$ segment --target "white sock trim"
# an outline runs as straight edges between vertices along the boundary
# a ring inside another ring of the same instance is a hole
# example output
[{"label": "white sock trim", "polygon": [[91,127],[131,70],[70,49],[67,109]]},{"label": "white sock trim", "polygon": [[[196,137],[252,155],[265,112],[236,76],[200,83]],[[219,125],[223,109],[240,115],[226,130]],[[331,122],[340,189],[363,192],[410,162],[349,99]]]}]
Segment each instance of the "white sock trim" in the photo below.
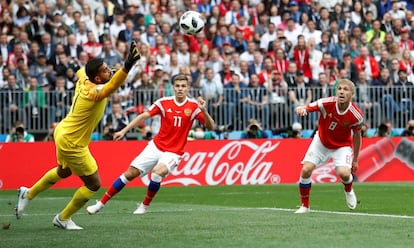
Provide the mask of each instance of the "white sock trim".
[{"label": "white sock trim", "polygon": [[299,182],[302,184],[311,184],[312,182],[311,177],[307,178],[303,178],[301,176]]},{"label": "white sock trim", "polygon": [[123,173],[120,177],[121,181],[125,184],[128,184],[129,182],[129,181],[125,176]]},{"label": "white sock trim", "polygon": [[159,175],[155,173],[152,173],[151,176],[151,180],[155,182],[160,183],[162,181],[162,177]]}]

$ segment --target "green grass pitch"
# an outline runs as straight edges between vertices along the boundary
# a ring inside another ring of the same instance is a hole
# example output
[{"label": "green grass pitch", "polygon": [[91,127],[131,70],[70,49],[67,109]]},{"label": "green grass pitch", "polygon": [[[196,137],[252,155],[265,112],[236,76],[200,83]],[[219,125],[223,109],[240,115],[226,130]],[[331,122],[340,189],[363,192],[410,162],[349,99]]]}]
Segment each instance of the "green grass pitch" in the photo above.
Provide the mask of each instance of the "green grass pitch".
[{"label": "green grass pitch", "polygon": [[[299,204],[298,185],[219,186],[193,187],[163,187],[153,202],[148,213],[144,215],[133,215],[137,202],[143,199],[146,188],[126,188],[108,203],[102,212],[93,216],[87,215],[84,208],[73,216],[73,221],[86,229],[79,231],[66,231],[54,228],[51,220],[68,202],[75,189],[53,189],[42,193],[30,203],[22,219],[15,220],[14,209],[17,191],[0,190],[0,223],[3,227],[0,231],[0,247],[74,247],[78,248],[113,247],[119,248],[138,247],[212,247],[216,248],[227,247],[336,247],[414,247],[414,183],[392,183],[386,184],[356,183],[354,187],[359,201],[357,209],[352,211],[347,209],[343,189],[341,184],[314,185],[311,192],[311,214],[298,215],[293,213]],[[101,189],[88,204],[92,203],[102,195],[105,189]]]}]

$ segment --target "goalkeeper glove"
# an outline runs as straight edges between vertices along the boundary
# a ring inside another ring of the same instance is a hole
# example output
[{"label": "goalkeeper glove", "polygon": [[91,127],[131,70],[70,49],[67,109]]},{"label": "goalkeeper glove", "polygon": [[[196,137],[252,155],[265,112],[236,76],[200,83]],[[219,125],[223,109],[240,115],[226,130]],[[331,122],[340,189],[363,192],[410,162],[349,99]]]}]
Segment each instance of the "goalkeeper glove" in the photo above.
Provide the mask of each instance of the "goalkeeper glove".
[{"label": "goalkeeper glove", "polygon": [[141,56],[138,50],[137,45],[135,41],[132,41],[130,45],[129,53],[127,59],[124,64],[124,68],[129,72],[132,67],[141,57]]}]

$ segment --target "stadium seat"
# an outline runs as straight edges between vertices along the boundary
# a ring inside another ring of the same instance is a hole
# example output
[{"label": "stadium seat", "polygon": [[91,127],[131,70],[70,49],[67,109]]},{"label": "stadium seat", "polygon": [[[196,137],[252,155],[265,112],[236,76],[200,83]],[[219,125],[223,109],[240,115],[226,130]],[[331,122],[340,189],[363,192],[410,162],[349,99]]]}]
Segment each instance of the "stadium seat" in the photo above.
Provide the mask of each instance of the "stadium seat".
[{"label": "stadium seat", "polygon": [[93,132],[91,137],[91,141],[99,141],[100,139],[100,133],[98,132]]},{"label": "stadium seat", "polygon": [[305,138],[311,138],[312,133],[313,135],[314,130],[312,129],[305,129],[307,130],[302,130],[302,137]]},{"label": "stadium seat", "polygon": [[0,142],[5,142],[6,138],[8,134],[0,134]]}]

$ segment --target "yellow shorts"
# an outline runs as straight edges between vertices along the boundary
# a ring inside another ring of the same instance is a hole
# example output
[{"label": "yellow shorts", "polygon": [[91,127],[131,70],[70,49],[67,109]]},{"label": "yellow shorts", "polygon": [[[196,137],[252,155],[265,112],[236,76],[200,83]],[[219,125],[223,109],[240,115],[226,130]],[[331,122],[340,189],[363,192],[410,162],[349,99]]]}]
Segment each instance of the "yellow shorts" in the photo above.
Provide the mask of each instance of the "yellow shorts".
[{"label": "yellow shorts", "polygon": [[88,147],[81,147],[74,145],[69,142],[63,137],[55,134],[55,141],[56,147],[57,163],[64,168],[70,168],[72,173],[78,176],[88,176],[94,174],[98,169],[96,161],[90,152]]}]

